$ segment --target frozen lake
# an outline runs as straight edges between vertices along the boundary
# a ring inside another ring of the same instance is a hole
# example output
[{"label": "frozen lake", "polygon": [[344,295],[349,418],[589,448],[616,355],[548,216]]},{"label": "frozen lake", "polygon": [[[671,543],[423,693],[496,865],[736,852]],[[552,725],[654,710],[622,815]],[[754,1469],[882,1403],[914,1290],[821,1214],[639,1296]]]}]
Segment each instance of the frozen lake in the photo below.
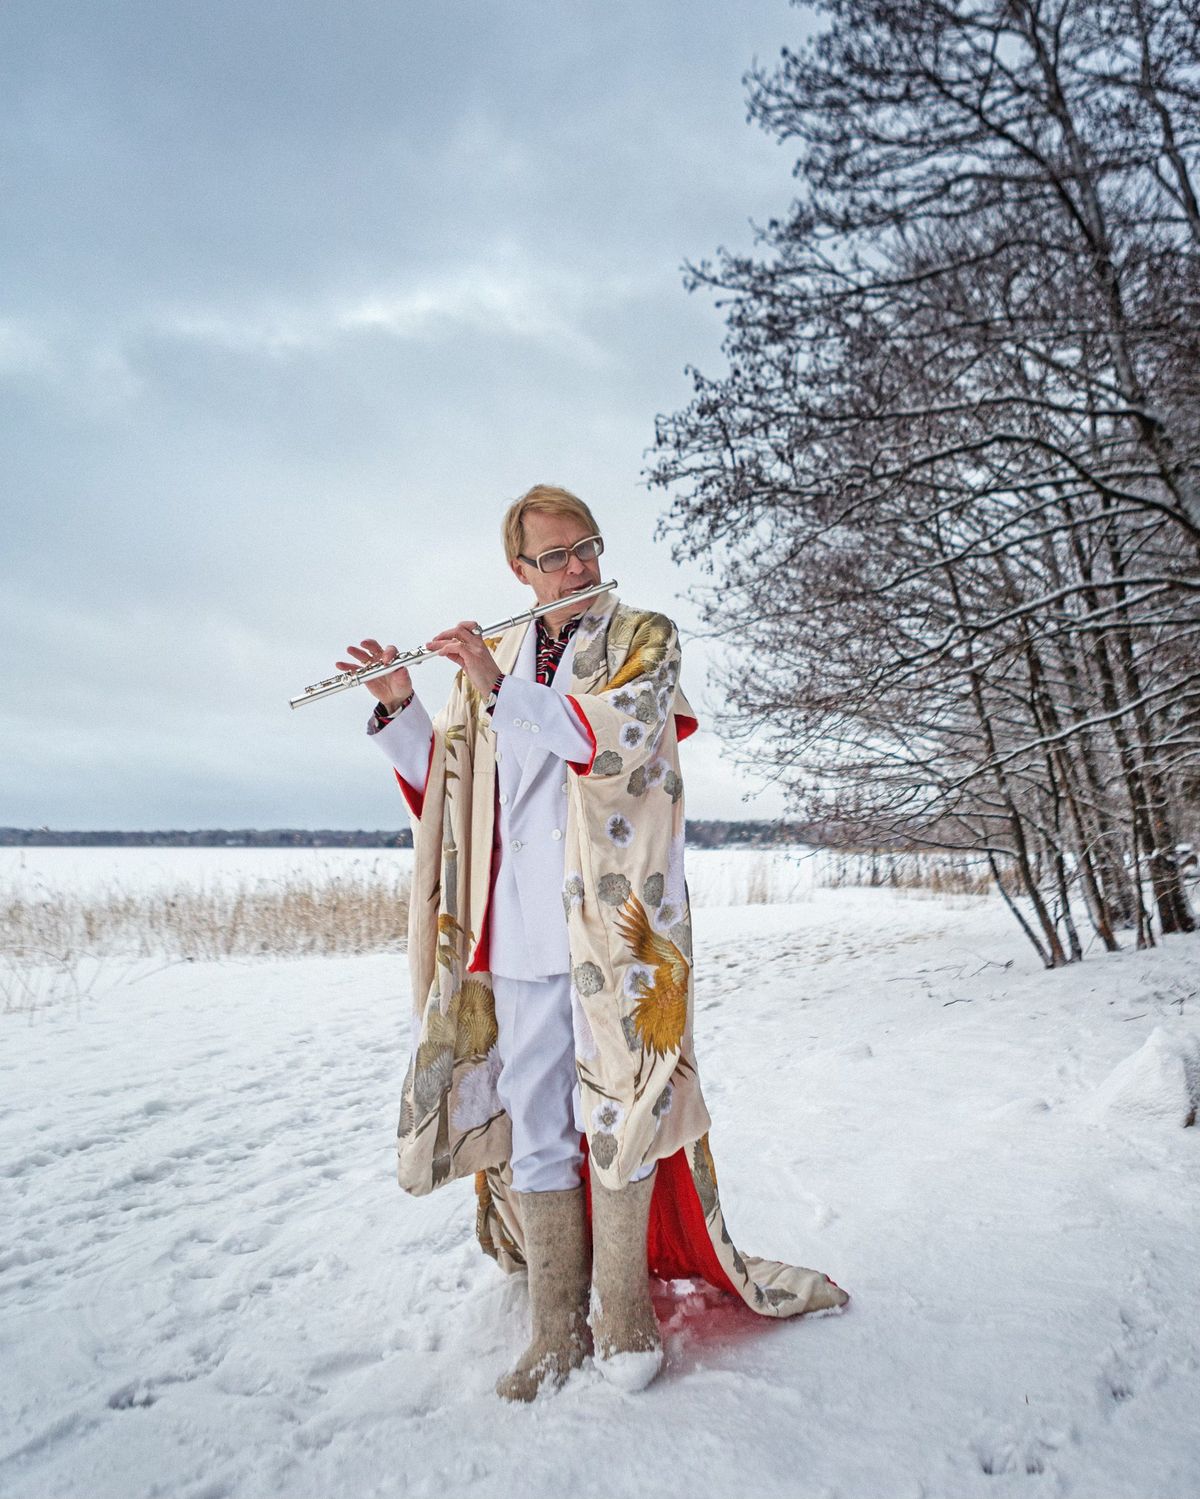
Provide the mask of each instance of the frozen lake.
[{"label": "frozen lake", "polygon": [[[413,851],[404,849],[168,848],[0,848],[0,897],[19,894],[26,900],[40,893],[89,895],[158,890],[274,886],[300,882],[324,883],[347,876],[395,883],[411,874]],[[696,905],[733,905],[799,900],[829,873],[829,856],[820,850],[731,848],[718,850],[691,849],[687,855],[688,882]]]}]

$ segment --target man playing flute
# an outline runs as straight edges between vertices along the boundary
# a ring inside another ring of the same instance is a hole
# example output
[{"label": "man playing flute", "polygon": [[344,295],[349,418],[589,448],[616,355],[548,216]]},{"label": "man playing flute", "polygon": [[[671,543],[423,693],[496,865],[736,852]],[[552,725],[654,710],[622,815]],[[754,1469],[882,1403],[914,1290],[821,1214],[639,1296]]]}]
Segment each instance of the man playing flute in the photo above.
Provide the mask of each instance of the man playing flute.
[{"label": "man playing flute", "polygon": [[[400,1185],[418,1195],[466,1174],[475,1175],[480,1245],[508,1271],[528,1266],[532,1342],[496,1391],[526,1401],[582,1364],[591,1347],[605,1377],[627,1389],[643,1388],[661,1368],[662,1345],[649,1292],[649,1275],[703,1278],[774,1318],[842,1306],[847,1295],[822,1273],[738,1253],[724,1225],[692,1042],[691,929],[683,867],[684,819],[678,743],[697,726],[680,687],[680,648],[672,621],[601,594],[486,641],[470,620],[437,634],[428,646],[461,668],[445,708],[432,721],[404,668],[365,683],[378,701],[368,730],[393,767],[414,819],[415,865],[408,932],[414,1008],[412,1058],[403,1087],[398,1143]],[[502,526],[508,565],[542,605],[600,584],[601,535],[589,507],[566,490],[542,484],[509,507]],[[396,649],[368,637],[339,670],[395,659]]]}]

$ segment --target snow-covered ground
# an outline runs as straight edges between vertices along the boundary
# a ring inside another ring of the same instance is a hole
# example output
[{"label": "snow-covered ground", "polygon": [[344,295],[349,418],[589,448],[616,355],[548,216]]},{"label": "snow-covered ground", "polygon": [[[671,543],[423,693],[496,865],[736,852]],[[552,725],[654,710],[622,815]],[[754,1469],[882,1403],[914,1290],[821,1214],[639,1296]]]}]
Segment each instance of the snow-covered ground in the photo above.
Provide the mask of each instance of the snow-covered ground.
[{"label": "snow-covered ground", "polygon": [[392,1139],[407,1038],[407,969],[399,956],[102,967],[82,1000],[0,1015],[0,1165],[5,1231],[0,1251],[0,1484],[5,1499],[395,1496],[786,1496],[790,1499],[947,1499],[1050,1494],[1092,1499],[1190,1499],[1200,1492],[1200,1128],[1185,1128],[1189,1083],[1182,1056],[1200,1035],[1197,938],[1045,973],[998,902],[818,888],[795,904],[705,905],[697,912],[697,1040],[727,1218],[739,1247],[824,1268],[854,1296],[845,1316],[771,1324],[699,1285],[657,1289],[669,1360],[662,1378],[640,1397],[618,1394],[589,1367],[528,1409],[499,1403],[491,1385],[524,1344],[525,1292],[477,1251],[469,1182],[410,1200],[393,1184]]}]

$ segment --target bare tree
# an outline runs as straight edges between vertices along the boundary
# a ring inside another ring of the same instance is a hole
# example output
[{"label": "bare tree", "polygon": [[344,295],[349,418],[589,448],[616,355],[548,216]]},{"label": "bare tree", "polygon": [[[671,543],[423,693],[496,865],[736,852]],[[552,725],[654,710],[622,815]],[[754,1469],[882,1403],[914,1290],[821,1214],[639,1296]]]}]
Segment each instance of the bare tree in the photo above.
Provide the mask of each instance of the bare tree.
[{"label": "bare tree", "polygon": [[1190,930],[1193,922],[1175,860],[1179,799],[1195,774],[1200,622],[1199,235],[1192,171],[1200,130],[1196,9],[1125,0],[1114,3],[872,3],[832,0],[828,27],[811,46],[750,77],[752,116],[798,148],[802,197],[760,232],[761,254],[690,267],[688,284],[727,297],[729,373],[716,381],[693,371],[695,400],[659,425],[652,481],[675,492],[668,523],[680,554],[705,559],[719,578],[708,617],[754,655],[755,672],[731,674],[730,699],[741,724],[768,724],[777,773],[818,813],[857,834],[977,849],[1028,904],[1012,907],[1048,965],[1082,956],[1073,896],[1106,946],[1131,922],[1143,944],[1154,939],[1140,884],[1144,869],[1161,931]]}]

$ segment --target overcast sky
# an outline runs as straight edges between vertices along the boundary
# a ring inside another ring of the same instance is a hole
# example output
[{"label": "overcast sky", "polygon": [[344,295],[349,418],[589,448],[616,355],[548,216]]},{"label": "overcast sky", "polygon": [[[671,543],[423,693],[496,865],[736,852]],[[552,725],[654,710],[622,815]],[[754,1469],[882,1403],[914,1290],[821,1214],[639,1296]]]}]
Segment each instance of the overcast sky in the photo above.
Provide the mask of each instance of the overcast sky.
[{"label": "overcast sky", "polygon": [[[562,483],[590,501],[607,535],[606,571],[627,601],[672,612],[685,629],[685,689],[703,714],[714,647],[690,639],[689,576],[652,537],[666,498],[642,482],[655,416],[687,402],[686,364],[719,371],[720,312],[681,288],[681,262],[752,245],[751,223],[782,212],[793,194],[790,154],[745,121],[744,70],[799,42],[806,19],[783,0],[416,4],[395,0],[5,0],[0,9],[0,497],[3,525],[0,589],[0,824],[61,827],[398,826],[405,816],[381,756],[361,733],[370,703],[363,689],[291,713],[286,699],[330,671],[347,642],[371,633],[409,648],[463,616],[493,620],[528,606],[503,564],[498,523],[505,505],[534,482]],[[780,797],[737,775],[710,732],[686,748],[688,811],[692,817],[777,815]],[[419,691],[435,707],[449,682],[441,663],[420,668]]]}]

